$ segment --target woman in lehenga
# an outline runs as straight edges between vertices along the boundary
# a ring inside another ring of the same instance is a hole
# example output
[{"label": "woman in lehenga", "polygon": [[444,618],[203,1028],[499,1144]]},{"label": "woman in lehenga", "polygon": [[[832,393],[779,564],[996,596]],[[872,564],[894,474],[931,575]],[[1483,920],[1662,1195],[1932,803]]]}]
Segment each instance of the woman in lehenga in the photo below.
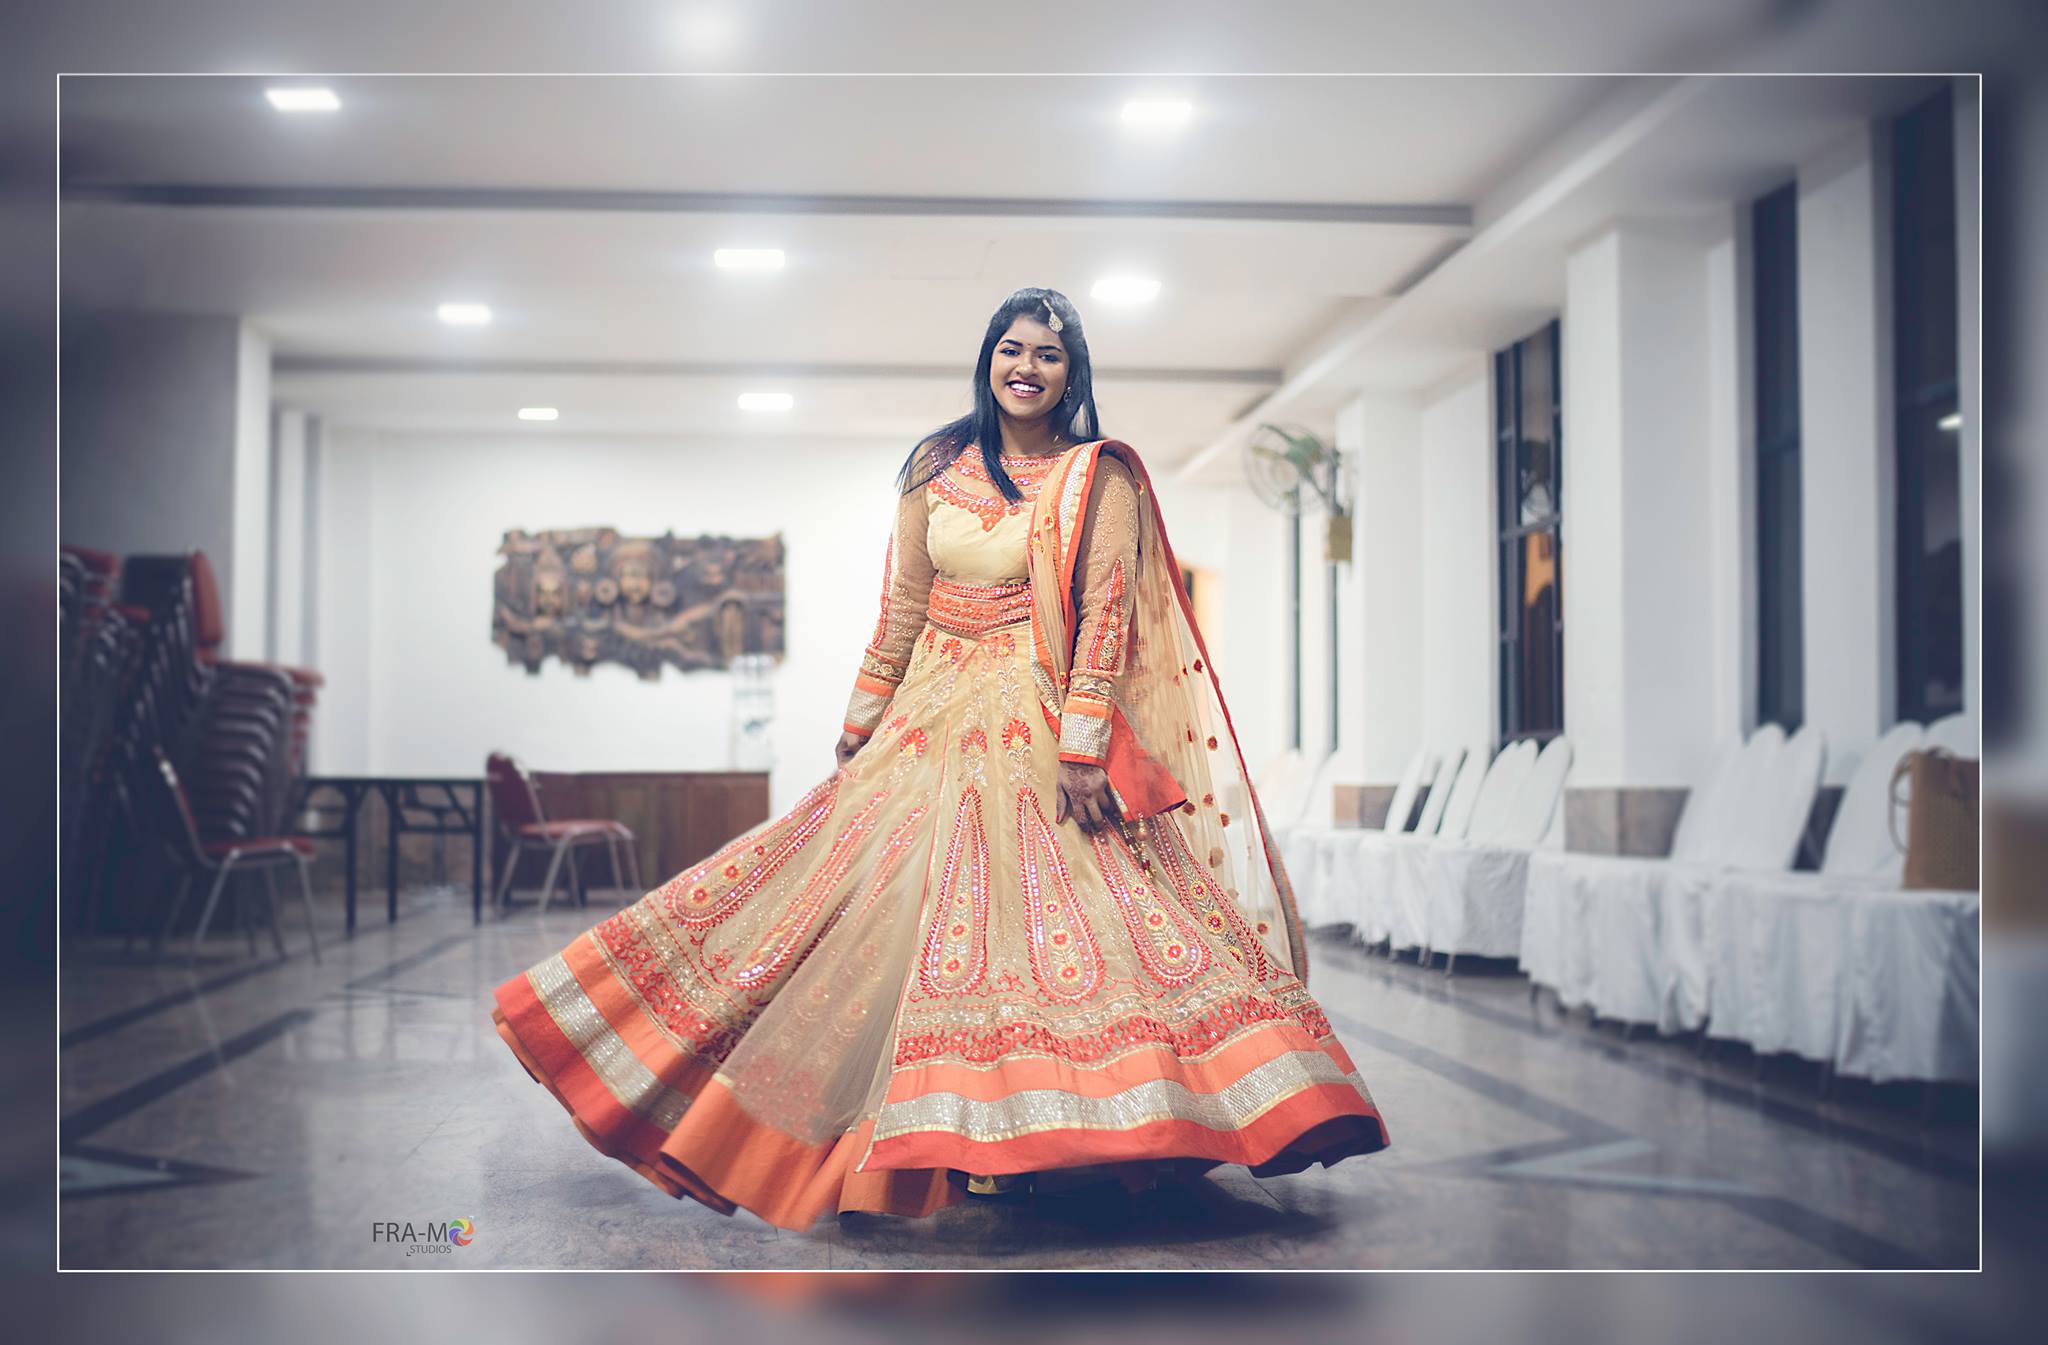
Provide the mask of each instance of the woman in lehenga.
[{"label": "woman in lehenga", "polygon": [[980,346],[972,413],[926,437],[905,461],[877,623],[854,684],[834,771],[790,810],[724,846],[497,989],[492,1016],[501,1036],[592,1144],[668,1192],[796,1230],[835,1210],[922,1216],[970,1196],[1118,1180],[1129,1189],[1231,1163],[1268,1177],[1384,1148],[1388,1134],[1363,1082],[1307,988],[1304,937],[1143,466],[1130,444],[1098,437],[1089,354],[1078,315],[1063,294],[1036,288],[1017,291],[993,315]]}]

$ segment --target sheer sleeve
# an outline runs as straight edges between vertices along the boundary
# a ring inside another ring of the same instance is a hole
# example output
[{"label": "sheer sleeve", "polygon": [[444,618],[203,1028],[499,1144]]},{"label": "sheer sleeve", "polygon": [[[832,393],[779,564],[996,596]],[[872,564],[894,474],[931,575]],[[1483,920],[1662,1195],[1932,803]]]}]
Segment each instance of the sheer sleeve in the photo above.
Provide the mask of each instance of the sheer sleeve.
[{"label": "sheer sleeve", "polygon": [[1061,715],[1060,760],[1102,764],[1106,759],[1112,706],[1119,678],[1125,669],[1138,563],[1139,499],[1135,482],[1124,463],[1106,454],[1100,459],[1080,539],[1076,634],[1068,688]]},{"label": "sheer sleeve", "polygon": [[869,735],[877,728],[906,670],[917,634],[924,626],[933,574],[927,540],[929,491],[921,485],[901,495],[885,556],[880,610],[847,706],[843,728],[856,734]]}]

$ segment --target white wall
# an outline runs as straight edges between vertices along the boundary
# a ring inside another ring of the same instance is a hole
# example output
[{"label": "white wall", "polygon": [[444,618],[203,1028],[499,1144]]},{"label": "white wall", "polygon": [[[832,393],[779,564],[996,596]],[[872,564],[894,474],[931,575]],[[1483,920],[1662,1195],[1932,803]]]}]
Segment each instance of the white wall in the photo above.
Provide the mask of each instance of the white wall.
[{"label": "white wall", "polygon": [[1221,628],[1202,632],[1250,770],[1255,774],[1286,749],[1288,724],[1286,520],[1238,485],[1197,485],[1160,472],[1155,478],[1161,513],[1178,558],[1186,564],[1212,570],[1220,588]]},{"label": "white wall", "polygon": [[1426,396],[1420,414],[1422,551],[1417,575],[1422,607],[1421,635],[1423,730],[1429,743],[1484,748],[1493,740],[1497,718],[1493,497],[1490,386],[1483,359],[1475,359],[1475,367],[1465,378]]},{"label": "white wall", "polygon": [[772,803],[779,812],[832,768],[831,750],[864,643],[872,631],[901,445],[576,438],[561,435],[439,436],[330,432],[323,447],[317,644],[328,680],[315,752],[316,769],[430,773],[477,773],[488,751],[502,747],[552,770],[693,770],[730,768],[732,675],[666,671],[652,683],[615,664],[582,677],[552,660],[531,676],[490,641],[492,579],[504,530],[613,525],[630,535],[726,533],[752,537],[782,532],[787,550],[787,656],[774,677]]},{"label": "white wall", "polygon": [[1805,718],[1827,735],[1827,782],[1845,782],[1863,751],[1894,718],[1896,654],[1893,633],[1894,573],[1894,456],[1888,318],[1890,279],[1883,237],[1888,210],[1879,152],[1880,127],[1865,125],[1798,170],[1798,267],[1799,271]]},{"label": "white wall", "polygon": [[[316,774],[365,774],[384,767],[375,748],[371,712],[373,610],[371,580],[380,565],[370,550],[375,520],[371,470],[378,440],[375,435],[327,428],[308,447],[307,485],[313,499],[304,566],[309,572],[310,618],[305,627],[306,659],[324,677],[311,727],[308,767]],[[481,772],[481,758],[459,764],[460,773]],[[433,769],[455,768],[458,764],[447,760]]]},{"label": "white wall", "polygon": [[301,412],[281,408],[273,415],[269,518],[272,559],[269,587],[268,643],[264,656],[267,660],[299,667],[307,662],[305,634],[306,611],[307,505],[307,417]]},{"label": "white wall", "polygon": [[[250,615],[247,592],[263,593],[264,552],[244,550],[264,530],[265,496],[244,493],[267,475],[268,361],[263,339],[234,316],[97,312],[66,315],[61,359],[60,540],[124,555],[206,552],[216,572],[229,625],[229,651],[261,653],[265,616],[261,605]],[[250,414],[260,409],[258,438],[250,440]],[[259,462],[246,458],[252,442],[263,445]]]}]

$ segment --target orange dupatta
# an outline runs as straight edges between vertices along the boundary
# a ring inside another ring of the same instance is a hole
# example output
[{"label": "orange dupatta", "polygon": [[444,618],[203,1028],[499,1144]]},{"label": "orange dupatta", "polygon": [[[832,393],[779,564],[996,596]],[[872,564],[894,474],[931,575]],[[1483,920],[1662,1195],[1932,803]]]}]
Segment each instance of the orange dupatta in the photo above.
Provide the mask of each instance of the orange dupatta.
[{"label": "orange dupatta", "polygon": [[1034,679],[1045,721],[1058,734],[1072,664],[1078,605],[1074,586],[1087,504],[1102,455],[1113,455],[1132,473],[1140,497],[1137,579],[1127,663],[1112,712],[1105,768],[1122,817],[1133,820],[1167,814],[1187,834],[1192,852],[1219,873],[1244,914],[1287,931],[1283,961],[1306,984],[1306,944],[1290,884],[1272,840],[1205,643],[1195,621],[1149,477],[1134,448],[1112,438],[1078,446],[1066,452],[1043,484],[1032,508],[1028,560],[1034,598],[1031,632]]}]

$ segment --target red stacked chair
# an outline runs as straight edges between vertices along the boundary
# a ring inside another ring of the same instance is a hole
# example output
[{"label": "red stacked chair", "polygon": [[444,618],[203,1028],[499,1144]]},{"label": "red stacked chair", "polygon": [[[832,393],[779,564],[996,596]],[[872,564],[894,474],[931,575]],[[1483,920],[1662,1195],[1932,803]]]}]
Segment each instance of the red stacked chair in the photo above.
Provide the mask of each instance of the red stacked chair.
[{"label": "red stacked chair", "polygon": [[[295,836],[240,837],[211,841],[202,840],[191,803],[176,770],[160,747],[152,753],[157,775],[154,797],[181,876],[176,894],[156,932],[154,946],[160,949],[196,878],[210,877],[212,882],[192,939],[191,955],[196,957],[228,880],[237,872],[261,872],[265,881],[269,927],[279,956],[287,953],[277,915],[276,869],[288,864],[295,868],[306,916],[313,960],[320,961],[308,865],[315,849],[312,839]],[[256,950],[255,927],[246,918],[240,918],[253,954]]]},{"label": "red stacked chair", "polygon": [[[226,632],[218,586],[205,554],[121,558],[68,546],[59,557],[64,606],[65,710],[60,759],[67,804],[64,858],[85,929],[127,928],[132,934],[147,923],[170,876],[181,871],[185,881],[161,916],[164,930],[174,920],[195,871],[217,879],[202,926],[234,873],[302,859],[308,842],[283,846],[290,797],[306,766],[310,716],[322,678],[312,671],[218,657]],[[177,776],[177,807],[160,806],[165,769]],[[301,886],[311,917],[310,884]],[[159,852],[175,861],[167,871]]]}]

